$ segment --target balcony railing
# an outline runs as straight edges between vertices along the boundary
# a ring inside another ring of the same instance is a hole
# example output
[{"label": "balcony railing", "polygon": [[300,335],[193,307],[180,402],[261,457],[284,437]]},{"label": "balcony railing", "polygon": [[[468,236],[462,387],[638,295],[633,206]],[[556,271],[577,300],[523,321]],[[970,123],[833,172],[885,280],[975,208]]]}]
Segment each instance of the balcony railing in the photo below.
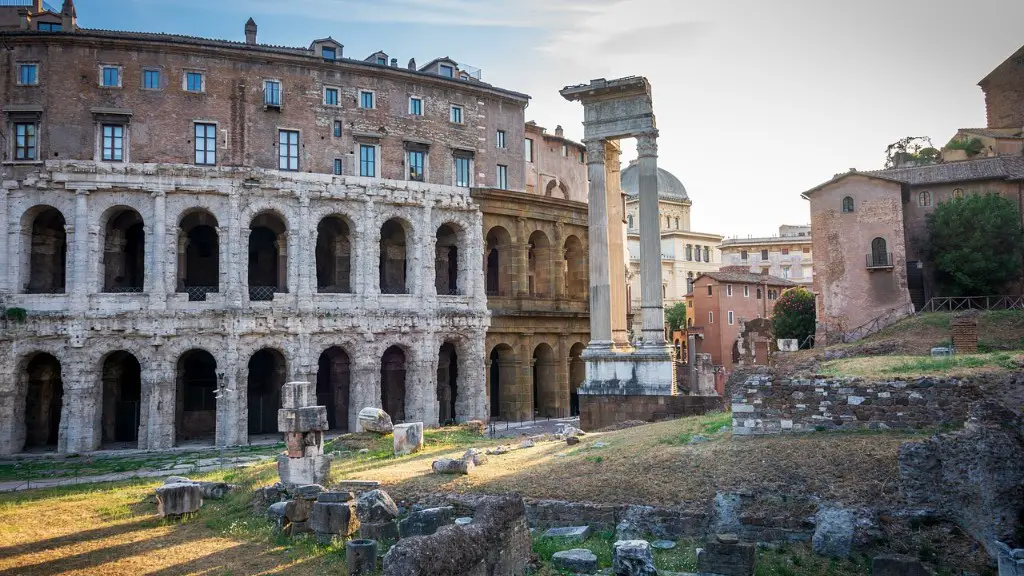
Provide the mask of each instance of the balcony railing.
[{"label": "balcony railing", "polygon": [[188,286],[181,290],[188,294],[188,300],[191,302],[197,302],[206,301],[208,293],[218,293],[220,289],[216,286]]},{"label": "balcony railing", "polygon": [[249,286],[249,301],[272,301],[276,290],[276,286]]},{"label": "balcony railing", "polygon": [[108,293],[143,293],[144,291],[143,287],[123,286],[118,286],[116,287],[110,287],[106,288],[103,292]]},{"label": "balcony railing", "polygon": [[866,255],[866,267],[869,269],[884,269],[893,267],[893,253],[872,253]]}]

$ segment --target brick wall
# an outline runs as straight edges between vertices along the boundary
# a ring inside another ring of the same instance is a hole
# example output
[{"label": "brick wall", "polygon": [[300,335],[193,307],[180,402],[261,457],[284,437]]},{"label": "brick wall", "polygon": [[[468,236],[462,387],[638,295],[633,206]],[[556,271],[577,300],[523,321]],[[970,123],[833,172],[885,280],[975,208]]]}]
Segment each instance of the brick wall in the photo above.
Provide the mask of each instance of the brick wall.
[{"label": "brick wall", "polygon": [[980,83],[985,95],[988,128],[1018,127],[1024,124],[1024,48],[1006,60],[997,67],[984,79]]},{"label": "brick wall", "polygon": [[664,396],[579,395],[581,428],[588,431],[604,428],[618,422],[637,420],[651,422],[655,421],[703,414],[724,408],[723,398],[716,396],[688,396],[682,395]]},{"label": "brick wall", "polygon": [[952,378],[922,378],[911,380],[869,381],[854,378],[840,379],[775,379],[768,375],[753,375],[734,390],[732,398],[733,435],[751,435],[828,430],[885,429],[916,429],[965,421],[969,403],[981,395],[975,385]]}]

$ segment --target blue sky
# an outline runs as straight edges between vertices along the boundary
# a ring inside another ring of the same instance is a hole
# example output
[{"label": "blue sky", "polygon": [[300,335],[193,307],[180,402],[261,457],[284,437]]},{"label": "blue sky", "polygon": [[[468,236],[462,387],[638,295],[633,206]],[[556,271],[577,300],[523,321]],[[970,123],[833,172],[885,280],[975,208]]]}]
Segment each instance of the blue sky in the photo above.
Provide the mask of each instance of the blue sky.
[{"label": "blue sky", "polygon": [[[250,15],[259,23],[259,42],[307,47],[311,39],[330,36],[345,44],[345,56],[362,58],[382,48],[404,65],[411,56],[421,63],[442,55],[482,69],[484,81],[532,95],[526,116],[551,130],[560,123],[570,138],[582,137],[582,108],[561,99],[558,89],[594,78],[645,75],[652,83],[659,131],[659,165],[681,178],[693,202],[692,229],[737,236],[773,234],[779,224],[808,223],[807,207],[799,193],[849,168],[881,168],[886,145],[906,135],[928,135],[940,146],[960,127],[985,126],[984,102],[976,82],[1023,44],[1024,2],[1009,0],[859,0],[855,2],[815,0],[375,0],[75,0],[82,27],[178,33],[242,41],[244,23]],[[626,143],[626,158],[633,156],[633,144]]]}]

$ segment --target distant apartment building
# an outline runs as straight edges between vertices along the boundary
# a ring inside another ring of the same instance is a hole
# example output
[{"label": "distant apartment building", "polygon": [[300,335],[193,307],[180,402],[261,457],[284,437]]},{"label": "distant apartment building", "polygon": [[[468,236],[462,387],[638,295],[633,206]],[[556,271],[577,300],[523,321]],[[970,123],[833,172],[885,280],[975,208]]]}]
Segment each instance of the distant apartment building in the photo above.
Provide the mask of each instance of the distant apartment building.
[{"label": "distant apartment building", "polygon": [[527,192],[558,199],[565,199],[583,202],[588,202],[588,178],[585,160],[585,147],[581,144],[564,137],[562,127],[557,125],[554,134],[548,133],[546,129],[537,125],[533,120],[525,124],[524,156],[526,161],[525,186]]},{"label": "distant apartment building", "polygon": [[743,266],[753,273],[766,272],[770,275],[790,280],[798,284],[811,285],[813,277],[812,242],[810,225],[781,225],[777,236],[765,237],[731,238],[725,239],[720,245],[723,266]]}]

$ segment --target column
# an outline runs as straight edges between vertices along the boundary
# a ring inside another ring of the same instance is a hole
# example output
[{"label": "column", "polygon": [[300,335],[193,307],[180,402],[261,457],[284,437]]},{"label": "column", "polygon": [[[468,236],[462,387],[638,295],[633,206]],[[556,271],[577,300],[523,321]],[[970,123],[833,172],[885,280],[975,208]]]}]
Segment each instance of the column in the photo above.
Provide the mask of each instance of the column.
[{"label": "column", "polygon": [[566,298],[566,267],[564,239],[564,226],[563,222],[559,221],[555,225],[555,232],[554,245],[551,251],[551,270],[555,277],[555,296],[558,298]]},{"label": "column", "polygon": [[591,340],[588,348],[611,348],[612,344],[609,257],[609,243],[607,223],[607,204],[605,174],[605,146],[603,140],[590,140],[586,143],[589,183],[588,240],[590,251],[589,265],[590,299],[590,324]]},{"label": "column", "polygon": [[58,441],[58,453],[76,453],[97,450],[100,445],[100,431],[102,403],[102,387],[99,383],[99,374],[94,370],[90,370],[85,358],[84,349],[79,348],[70,352],[62,363],[64,393],[60,418]]},{"label": "column", "polygon": [[516,238],[513,244],[514,249],[516,286],[514,286],[513,293],[509,296],[516,295],[523,297],[529,295],[529,285],[528,278],[529,266],[528,261],[529,239],[527,236],[526,221],[525,217],[517,217]]},{"label": "column", "polygon": [[6,271],[6,274],[0,275],[0,293],[9,294],[17,292],[13,284],[11,279],[15,277],[14,270],[19,264],[17,260],[9,260],[9,247],[8,243],[11,238],[12,233],[16,231],[9,220],[9,207],[8,203],[9,193],[7,188],[0,188],[0,222],[4,223],[8,227],[7,234],[0,235],[0,270]]},{"label": "column", "polygon": [[315,228],[311,230],[309,222],[309,197],[304,194],[299,197],[299,219],[297,232],[299,245],[296,263],[298,270],[298,309],[308,310],[312,308],[312,294],[315,290],[315,275],[310,273],[315,270]]},{"label": "column", "polygon": [[510,414],[510,420],[528,420],[533,418],[536,408],[533,404],[533,358],[531,342],[532,333],[525,333],[520,335],[519,346],[520,350],[517,356],[517,369],[516,388],[513,401],[513,410]]},{"label": "column", "polygon": [[[185,290],[184,281],[186,273],[187,253],[187,249],[189,245],[189,241],[187,236],[184,231],[179,228],[177,242],[177,269],[176,290]],[[220,228],[217,229],[218,239],[220,236]]]},{"label": "column", "polygon": [[637,136],[639,186],[641,299],[643,347],[664,347],[664,317],[662,291],[660,227],[658,209],[657,168],[657,131],[651,131]]},{"label": "column", "polygon": [[73,278],[72,291],[72,310],[81,312],[87,308],[89,257],[89,240],[88,211],[87,198],[90,190],[84,189],[77,189],[76,196],[74,231],[74,249],[73,264],[71,272]]},{"label": "column", "polygon": [[620,183],[620,163],[621,147],[619,141],[605,141],[606,185],[610,295],[610,307],[612,339],[616,348],[626,349],[630,346],[627,319],[626,267],[627,259],[626,247],[627,243],[626,231],[623,222],[625,218],[623,194]]},{"label": "column", "polygon": [[362,430],[358,423],[358,412],[363,408],[370,407],[381,408],[380,379],[381,373],[380,356],[370,349],[364,348],[355,351],[350,368],[349,425],[349,431],[357,432]]},{"label": "column", "polygon": [[569,365],[569,358],[568,333],[559,334],[555,371],[555,380],[557,384],[556,416],[561,417],[568,417],[570,412],[569,407],[570,384]]},{"label": "column", "polygon": [[175,445],[175,429],[177,380],[175,370],[176,358],[168,358],[164,349],[158,348],[143,366],[142,376],[140,422],[138,446],[140,449],[155,450],[169,449]]},{"label": "column", "polygon": [[166,275],[165,271],[168,253],[166,239],[166,193],[162,190],[157,190],[152,193],[154,198],[154,214],[152,226],[152,246],[146,248],[146,253],[152,265],[147,269],[145,289],[150,293],[150,307],[155,310],[162,310],[166,308],[167,292],[165,282]]},{"label": "column", "polygon": [[[226,292],[229,306],[237,308],[241,307],[243,302],[248,303],[249,299],[247,285],[248,278],[242,277],[242,270],[247,270],[248,254],[244,251],[248,249],[243,243],[240,227],[239,216],[241,209],[239,195],[237,188],[232,188],[228,202],[230,207],[226,223],[218,221],[219,225],[217,231],[220,250],[221,290]],[[240,264],[244,258],[246,265]]]}]

